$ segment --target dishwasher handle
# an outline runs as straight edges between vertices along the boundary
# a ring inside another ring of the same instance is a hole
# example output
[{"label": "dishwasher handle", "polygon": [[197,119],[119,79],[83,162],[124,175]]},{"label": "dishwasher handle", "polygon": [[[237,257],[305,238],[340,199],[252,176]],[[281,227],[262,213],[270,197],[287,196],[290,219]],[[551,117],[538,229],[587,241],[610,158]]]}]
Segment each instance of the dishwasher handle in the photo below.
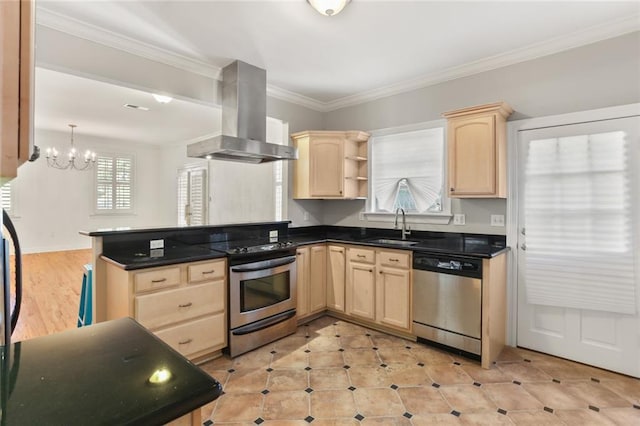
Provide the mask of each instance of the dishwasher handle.
[{"label": "dishwasher handle", "polygon": [[475,278],[482,278],[482,260],[475,258],[444,256],[438,256],[414,253],[413,265],[413,269],[437,272],[447,274],[465,276]]}]

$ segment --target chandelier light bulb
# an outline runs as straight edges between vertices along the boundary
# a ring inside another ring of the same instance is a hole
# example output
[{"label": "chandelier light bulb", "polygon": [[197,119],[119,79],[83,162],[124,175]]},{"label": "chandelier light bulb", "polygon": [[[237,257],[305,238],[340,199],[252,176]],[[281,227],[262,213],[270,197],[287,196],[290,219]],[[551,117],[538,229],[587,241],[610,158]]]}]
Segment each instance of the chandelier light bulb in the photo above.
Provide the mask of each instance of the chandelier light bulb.
[{"label": "chandelier light bulb", "polygon": [[82,171],[91,169],[96,160],[96,153],[87,149],[84,154],[84,161],[75,162],[79,152],[74,145],[74,130],[77,126],[73,124],[68,124],[71,129],[70,147],[67,153],[67,160],[59,161],[58,156],[59,152],[55,147],[51,148],[47,148],[46,152],[47,166],[63,170],[70,169],[74,169]]},{"label": "chandelier light bulb", "polygon": [[332,16],[336,15],[342,11],[343,9],[351,0],[307,0],[310,5],[320,13],[326,16]]}]

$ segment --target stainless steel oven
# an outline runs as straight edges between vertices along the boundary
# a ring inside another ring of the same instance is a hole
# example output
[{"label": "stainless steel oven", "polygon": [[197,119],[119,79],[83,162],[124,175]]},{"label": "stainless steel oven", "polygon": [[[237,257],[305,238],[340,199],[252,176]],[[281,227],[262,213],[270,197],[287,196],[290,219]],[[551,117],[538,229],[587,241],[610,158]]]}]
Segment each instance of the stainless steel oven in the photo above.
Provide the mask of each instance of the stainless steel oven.
[{"label": "stainless steel oven", "polygon": [[229,353],[233,357],[295,332],[296,328],[296,263],[295,250],[288,250],[283,253],[274,253],[275,258],[253,261],[245,258],[245,263],[237,263],[242,260],[231,262],[229,274],[229,320],[230,325],[229,338]]}]

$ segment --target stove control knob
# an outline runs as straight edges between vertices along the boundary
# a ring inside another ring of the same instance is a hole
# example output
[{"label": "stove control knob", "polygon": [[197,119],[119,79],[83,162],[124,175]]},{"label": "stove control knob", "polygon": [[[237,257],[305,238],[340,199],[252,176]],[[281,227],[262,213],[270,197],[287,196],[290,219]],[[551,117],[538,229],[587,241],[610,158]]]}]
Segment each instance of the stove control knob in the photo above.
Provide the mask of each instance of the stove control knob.
[{"label": "stove control knob", "polygon": [[248,248],[246,247],[242,247],[238,249],[240,253],[246,253],[248,252]]}]

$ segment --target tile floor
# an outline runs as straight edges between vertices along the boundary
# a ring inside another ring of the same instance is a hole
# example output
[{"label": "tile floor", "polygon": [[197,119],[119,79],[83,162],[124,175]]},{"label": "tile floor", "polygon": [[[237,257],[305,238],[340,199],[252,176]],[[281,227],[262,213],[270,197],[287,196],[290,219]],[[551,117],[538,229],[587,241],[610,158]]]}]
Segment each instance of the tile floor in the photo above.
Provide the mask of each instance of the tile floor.
[{"label": "tile floor", "polygon": [[507,348],[491,370],[481,369],[478,362],[463,358],[420,344],[391,336],[327,316],[298,328],[297,333],[234,359],[222,357],[200,366],[223,384],[224,395],[202,408],[203,424],[270,425],[437,425],[441,424],[486,425],[640,425],[640,380],[522,349]]}]

